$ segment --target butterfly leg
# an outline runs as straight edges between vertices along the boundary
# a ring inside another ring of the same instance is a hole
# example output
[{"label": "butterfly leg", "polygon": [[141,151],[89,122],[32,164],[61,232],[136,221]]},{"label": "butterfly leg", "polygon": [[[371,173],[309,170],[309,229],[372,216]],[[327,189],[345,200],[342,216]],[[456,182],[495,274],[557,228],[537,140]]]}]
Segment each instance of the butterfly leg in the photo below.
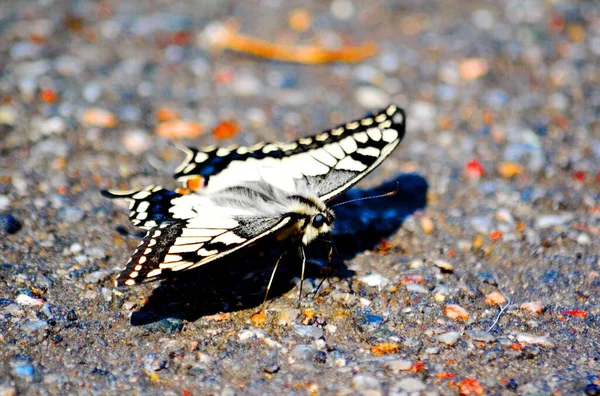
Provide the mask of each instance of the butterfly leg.
[{"label": "butterfly leg", "polygon": [[304,245],[300,244],[298,249],[298,253],[301,257],[302,261],[302,265],[301,276],[299,291],[299,299],[298,304],[300,307],[301,303],[302,295],[303,284],[305,273],[306,255],[305,257]]},{"label": "butterfly leg", "polygon": [[329,275],[332,268],[331,265],[333,258],[334,253],[339,259],[340,255],[331,235],[330,233],[328,239],[321,240],[329,245],[329,249],[327,257],[327,262],[326,275],[321,281],[315,290],[313,294],[313,298],[316,298],[318,292],[322,286],[325,280],[329,281]]},{"label": "butterfly leg", "polygon": [[261,311],[264,311],[268,296],[273,280],[279,264],[284,255],[288,252],[285,249],[276,262],[273,270],[266,290],[265,295],[262,306]]}]

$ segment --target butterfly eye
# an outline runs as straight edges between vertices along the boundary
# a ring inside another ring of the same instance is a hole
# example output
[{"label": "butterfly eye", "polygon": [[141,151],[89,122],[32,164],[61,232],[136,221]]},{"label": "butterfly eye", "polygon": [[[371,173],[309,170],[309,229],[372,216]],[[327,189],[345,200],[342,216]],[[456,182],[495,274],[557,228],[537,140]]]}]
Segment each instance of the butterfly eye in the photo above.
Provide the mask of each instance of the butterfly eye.
[{"label": "butterfly eye", "polygon": [[320,228],[324,225],[325,221],[325,217],[321,214],[316,214],[318,215],[314,216],[312,223],[315,228]]}]

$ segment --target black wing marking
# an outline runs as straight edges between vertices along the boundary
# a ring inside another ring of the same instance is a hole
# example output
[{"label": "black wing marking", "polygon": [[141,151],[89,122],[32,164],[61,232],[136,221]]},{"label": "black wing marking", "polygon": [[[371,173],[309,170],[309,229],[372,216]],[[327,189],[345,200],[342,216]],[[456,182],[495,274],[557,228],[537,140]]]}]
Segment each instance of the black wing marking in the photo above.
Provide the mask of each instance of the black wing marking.
[{"label": "black wing marking", "polygon": [[165,189],[160,186],[151,185],[145,188],[126,191],[110,190],[105,190],[101,191],[102,195],[110,199],[121,198],[129,202],[129,218],[133,224],[145,229],[151,229],[160,224],[173,218],[173,213],[169,210],[173,207],[172,200],[183,195],[176,192]]},{"label": "black wing marking", "polygon": [[167,276],[171,273],[191,269],[218,259],[250,244],[285,227],[292,221],[292,216],[272,217],[245,216],[228,218],[214,217],[196,218],[185,220],[165,222],[149,230],[116,280],[116,286],[133,285]]},{"label": "black wing marking", "polygon": [[200,149],[184,148],[187,156],[185,160],[176,170],[174,177],[185,185],[189,180],[200,176],[206,186],[216,185],[227,186],[250,180],[258,180],[261,176],[258,168],[271,167],[278,168],[296,179],[305,179],[312,191],[322,199],[327,201],[345,191],[380,164],[393,150],[402,139],[405,133],[405,115],[402,109],[392,105],[387,108],[375,113],[371,116],[345,124],[311,137],[302,138],[290,144],[274,143],[260,143],[252,147],[235,146],[224,148],[209,147]]}]

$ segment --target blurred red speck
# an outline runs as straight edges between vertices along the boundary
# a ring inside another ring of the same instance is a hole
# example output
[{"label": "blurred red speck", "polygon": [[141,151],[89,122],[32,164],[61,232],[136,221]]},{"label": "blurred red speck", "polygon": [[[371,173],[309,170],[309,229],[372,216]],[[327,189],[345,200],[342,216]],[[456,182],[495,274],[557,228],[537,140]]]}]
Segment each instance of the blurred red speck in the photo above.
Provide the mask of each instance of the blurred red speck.
[{"label": "blurred red speck", "polygon": [[466,164],[465,169],[466,174],[470,177],[474,179],[477,179],[481,177],[484,173],[484,169],[482,165],[478,160],[474,159],[473,159]]},{"label": "blurred red speck", "polygon": [[584,181],[585,179],[585,172],[581,171],[576,171],[572,174],[572,178],[578,181]]},{"label": "blurred red speck", "polygon": [[58,98],[58,96],[56,92],[52,90],[48,89],[49,90],[42,90],[40,93],[40,97],[43,102],[48,103],[55,103]]},{"label": "blurred red speck", "polygon": [[419,275],[408,275],[410,276],[406,276],[402,281],[402,284],[419,283],[423,283],[424,279],[424,277]]},{"label": "blurred red speck", "polygon": [[412,371],[417,372],[422,372],[424,371],[425,363],[424,361],[418,361],[413,364]]},{"label": "blurred red speck", "polygon": [[549,21],[549,29],[553,31],[558,32],[564,29],[565,23],[565,21],[564,16],[558,13],[552,13],[552,14]]},{"label": "blurred red speck", "polygon": [[437,374],[437,380],[440,381],[446,379],[454,379],[455,377],[455,375],[449,372],[443,372]]},{"label": "blurred red speck", "polygon": [[491,240],[495,241],[503,237],[503,233],[499,231],[494,231],[490,233],[489,236]]},{"label": "blurred red speck", "polygon": [[560,311],[561,315],[569,316],[573,316],[577,317],[584,318],[584,319],[588,317],[588,313],[586,311],[576,310],[562,310]]},{"label": "blurred red speck", "polygon": [[68,190],[65,186],[61,186],[57,188],[57,190],[58,194],[62,195],[66,195],[68,191]]},{"label": "blurred red speck", "polygon": [[216,84],[231,84],[233,80],[234,76],[234,71],[232,70],[220,70],[215,73],[213,80]]},{"label": "blurred red speck", "polygon": [[600,170],[597,174],[596,178],[597,182],[600,182]]},{"label": "blurred red speck", "polygon": [[240,128],[236,122],[232,121],[223,121],[213,129],[213,135],[214,137],[220,140],[232,138],[238,134],[240,130]]},{"label": "blurred red speck", "polygon": [[460,382],[458,386],[460,395],[463,396],[477,396],[484,395],[485,391],[483,387],[478,380],[474,379],[465,379]]}]

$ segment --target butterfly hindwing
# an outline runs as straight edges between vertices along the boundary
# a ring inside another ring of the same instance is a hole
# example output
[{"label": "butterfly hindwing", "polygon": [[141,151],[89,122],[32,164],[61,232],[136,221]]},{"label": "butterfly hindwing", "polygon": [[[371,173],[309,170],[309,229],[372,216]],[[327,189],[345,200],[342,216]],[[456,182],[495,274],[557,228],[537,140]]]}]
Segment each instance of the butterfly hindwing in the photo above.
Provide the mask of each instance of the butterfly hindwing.
[{"label": "butterfly hindwing", "polygon": [[204,186],[221,188],[243,181],[256,181],[262,177],[261,169],[272,167],[297,179],[304,179],[315,194],[325,201],[332,199],[356,183],[387,157],[403,138],[405,131],[405,116],[403,111],[396,106],[392,105],[368,117],[345,124],[311,137],[302,138],[292,143],[261,143],[251,147],[237,146],[226,148],[185,148],[187,159],[176,169],[175,178],[185,184],[191,179],[202,177]]},{"label": "butterfly hindwing", "polygon": [[213,217],[207,216],[184,220],[164,222],[158,226],[149,229],[124,269],[116,281],[117,286],[124,285],[131,285],[166,276],[170,273],[191,269],[222,257],[282,228],[290,222],[291,217],[242,216],[236,217]]}]

